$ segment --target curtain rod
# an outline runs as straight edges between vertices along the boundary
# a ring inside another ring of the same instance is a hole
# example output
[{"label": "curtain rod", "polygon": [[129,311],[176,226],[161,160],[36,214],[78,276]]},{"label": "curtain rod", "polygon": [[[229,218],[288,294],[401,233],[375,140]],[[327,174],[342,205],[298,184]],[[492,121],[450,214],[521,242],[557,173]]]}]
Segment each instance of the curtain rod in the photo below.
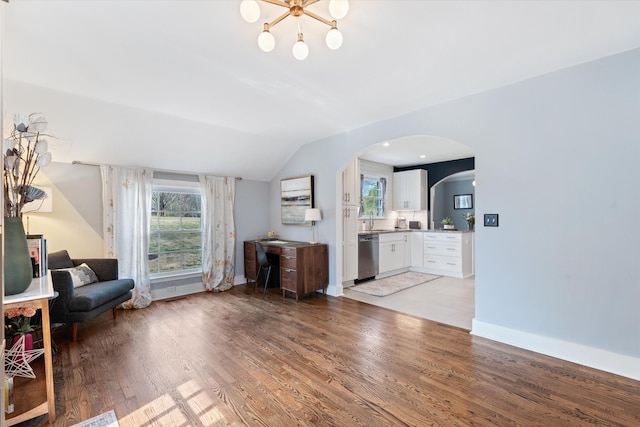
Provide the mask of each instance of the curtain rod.
[{"label": "curtain rod", "polygon": [[[199,176],[200,174],[196,173],[191,173],[182,171],[174,170],[163,169],[143,168],[156,172],[173,173],[178,174],[195,176]],[[90,166],[97,167],[103,166],[102,164],[96,163],[73,160],[71,163],[74,165]],[[235,177],[236,180],[242,180],[242,177]],[[201,174],[206,176],[208,174]]]}]

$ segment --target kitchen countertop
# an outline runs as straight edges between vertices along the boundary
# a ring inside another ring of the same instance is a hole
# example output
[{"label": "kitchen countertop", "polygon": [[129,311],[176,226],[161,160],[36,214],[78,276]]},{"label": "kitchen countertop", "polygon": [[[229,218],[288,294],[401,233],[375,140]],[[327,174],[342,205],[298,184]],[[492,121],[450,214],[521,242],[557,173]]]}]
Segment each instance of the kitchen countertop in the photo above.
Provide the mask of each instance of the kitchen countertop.
[{"label": "kitchen countertop", "polygon": [[437,229],[433,230],[427,229],[410,229],[377,229],[364,231],[360,230],[358,231],[358,235],[373,234],[381,234],[399,232],[427,232],[448,233],[469,233],[474,231],[462,230],[457,229],[451,230]]}]

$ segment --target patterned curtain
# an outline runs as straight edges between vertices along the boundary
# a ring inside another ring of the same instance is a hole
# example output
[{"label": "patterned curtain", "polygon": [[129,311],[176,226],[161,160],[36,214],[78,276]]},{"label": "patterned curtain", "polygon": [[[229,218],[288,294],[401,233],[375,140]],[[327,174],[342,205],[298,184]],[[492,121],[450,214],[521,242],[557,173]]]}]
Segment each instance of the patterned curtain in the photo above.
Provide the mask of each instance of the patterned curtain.
[{"label": "patterned curtain", "polygon": [[103,197],[103,219],[105,251],[107,257],[118,259],[119,277],[133,278],[135,285],[132,299],[122,304],[122,308],[144,308],[151,304],[150,278],[148,254],[151,214],[151,205],[153,182],[153,171],[138,169],[126,169],[102,165],[101,169]]},{"label": "patterned curtain", "polygon": [[218,292],[230,289],[234,285],[235,265],[235,228],[233,212],[234,208],[235,186],[235,177],[226,177],[200,176],[202,200],[202,222],[203,226],[202,243],[202,266],[203,270],[202,277],[206,290]]}]

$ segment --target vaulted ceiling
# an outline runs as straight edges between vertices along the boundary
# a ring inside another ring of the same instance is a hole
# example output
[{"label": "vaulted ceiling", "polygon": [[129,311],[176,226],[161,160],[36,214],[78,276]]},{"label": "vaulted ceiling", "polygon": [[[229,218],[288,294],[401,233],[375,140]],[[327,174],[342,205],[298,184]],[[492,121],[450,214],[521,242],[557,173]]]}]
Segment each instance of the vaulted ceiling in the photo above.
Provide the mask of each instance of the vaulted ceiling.
[{"label": "vaulted ceiling", "polygon": [[[640,47],[640,1],[464,1],[352,0],[349,14],[338,25],[345,38],[342,48],[334,52],[323,45],[327,27],[303,16],[301,23],[310,52],[306,61],[296,61],[290,51],[298,33],[292,17],[273,28],[277,48],[268,54],[259,50],[256,40],[264,22],[282,13],[280,8],[263,3],[261,21],[249,25],[239,16],[239,0],[197,1],[100,1],[12,0],[5,5],[4,51],[5,113],[13,113],[15,108],[27,108],[47,114],[62,148],[55,155],[55,161],[84,161],[243,176],[252,179],[269,180],[301,145],[411,111],[505,85],[612,54]],[[328,16],[326,1],[311,6],[316,13]],[[428,158],[413,163],[428,163]]]}]

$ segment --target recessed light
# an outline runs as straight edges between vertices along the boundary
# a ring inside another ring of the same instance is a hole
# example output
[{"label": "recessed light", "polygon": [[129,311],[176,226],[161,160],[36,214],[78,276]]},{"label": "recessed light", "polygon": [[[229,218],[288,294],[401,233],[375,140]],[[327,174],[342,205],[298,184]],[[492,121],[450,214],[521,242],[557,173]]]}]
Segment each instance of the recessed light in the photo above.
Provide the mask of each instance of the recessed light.
[{"label": "recessed light", "polygon": [[420,158],[426,158],[426,155],[420,155]]},{"label": "recessed light", "polygon": [[389,142],[385,142],[384,141],[383,146],[387,147],[391,144]]}]

